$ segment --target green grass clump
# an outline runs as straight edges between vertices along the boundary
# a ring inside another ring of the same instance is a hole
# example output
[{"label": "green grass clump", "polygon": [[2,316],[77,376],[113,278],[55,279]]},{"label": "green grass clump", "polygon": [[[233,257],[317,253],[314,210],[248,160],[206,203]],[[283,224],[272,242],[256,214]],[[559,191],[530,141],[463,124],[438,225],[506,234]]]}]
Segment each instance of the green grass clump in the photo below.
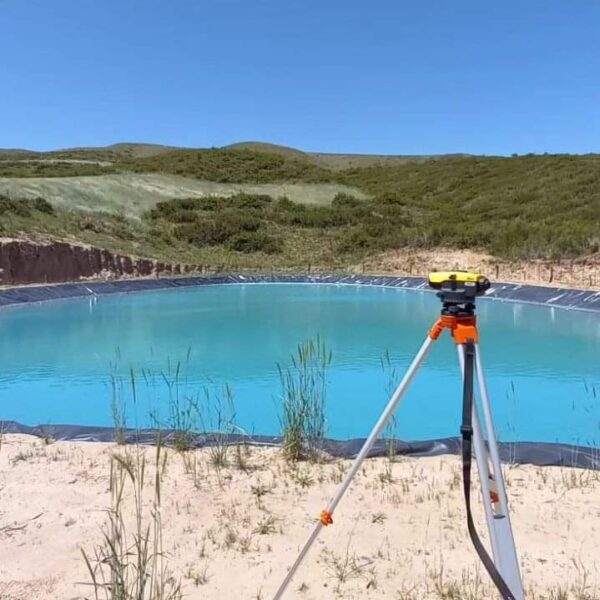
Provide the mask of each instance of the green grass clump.
[{"label": "green grass clump", "polygon": [[315,340],[309,340],[299,345],[289,367],[278,366],[282,388],[280,421],[284,452],[289,459],[295,461],[305,458],[317,459],[326,433],[326,399],[327,375],[332,357],[331,351],[318,336]]}]

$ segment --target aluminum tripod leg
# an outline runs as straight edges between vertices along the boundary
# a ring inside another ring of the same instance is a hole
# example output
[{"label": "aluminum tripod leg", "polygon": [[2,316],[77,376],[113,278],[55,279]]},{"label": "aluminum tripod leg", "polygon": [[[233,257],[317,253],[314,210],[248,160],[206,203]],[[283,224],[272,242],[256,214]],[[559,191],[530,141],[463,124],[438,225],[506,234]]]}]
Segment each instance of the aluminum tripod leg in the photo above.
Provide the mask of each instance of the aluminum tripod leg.
[{"label": "aluminum tripod leg", "polygon": [[[476,403],[473,404],[473,441],[476,460],[480,477],[485,516],[489,532],[494,560],[497,569],[517,600],[525,599],[513,534],[509,516],[507,499],[487,389],[478,345],[475,343],[475,370],[477,375],[479,394],[484,420],[484,435]],[[461,371],[464,377],[464,345],[457,345]],[[488,442],[487,447],[485,441],[486,437]]]},{"label": "aluminum tripod leg", "polygon": [[[434,340],[428,336],[412,362],[402,380],[389,401],[380,417],[347,473],[342,483],[330,501],[325,511],[327,515],[332,515],[335,509],[350,485],[351,481],[358,471],[373,445],[385,427],[425,357]],[[324,525],[323,521],[319,521],[310,536],[295,562],[290,569],[281,585],[274,596],[274,600],[279,600],[283,595],[298,568],[301,564],[308,551],[317,538],[320,531]]]}]

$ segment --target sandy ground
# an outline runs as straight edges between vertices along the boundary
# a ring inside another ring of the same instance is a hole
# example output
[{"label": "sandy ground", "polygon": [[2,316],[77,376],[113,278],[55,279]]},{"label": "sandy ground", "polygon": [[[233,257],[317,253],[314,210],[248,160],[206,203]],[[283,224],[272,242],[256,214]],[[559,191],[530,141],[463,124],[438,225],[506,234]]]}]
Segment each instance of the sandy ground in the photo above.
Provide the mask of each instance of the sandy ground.
[{"label": "sandy ground", "polygon": [[[181,581],[186,599],[270,599],[350,462],[288,465],[277,448],[230,448],[227,467],[216,468],[210,449],[181,453],[166,449],[166,462],[161,468],[164,565],[173,581]],[[467,536],[458,457],[368,460],[334,515],[334,525],[324,530],[291,586],[286,598],[315,599],[393,598],[397,600],[437,599],[446,600],[493,598],[484,569],[479,564]],[[20,435],[4,435],[0,452],[0,599],[70,599],[95,597],[80,549],[92,557],[101,544],[111,498],[109,488],[111,457],[119,455],[135,470],[145,452],[147,463],[143,500],[142,527],[150,523],[155,472],[155,449],[142,451],[108,444],[51,442]],[[600,473],[555,467],[509,466],[506,474],[513,524],[529,599],[590,600],[600,598]],[[124,497],[128,544],[135,532],[131,483],[127,482]],[[482,534],[484,526],[478,501],[477,516]]]},{"label": "sandy ground", "polygon": [[56,206],[62,207],[122,214],[132,217],[138,217],[161,201],[171,198],[200,197],[211,195],[220,195],[229,196],[239,192],[254,194],[265,194],[275,197],[286,196],[294,202],[313,204],[329,204],[337,193],[343,192],[351,194],[358,198],[365,198],[364,193],[357,189],[343,185],[333,184],[280,183],[274,184],[225,184],[172,175],[152,174],[124,174],[71,177],[54,177],[0,178],[0,192],[9,196],[31,198],[42,196]]},{"label": "sandy ground", "polygon": [[600,255],[574,260],[550,261],[504,261],[479,251],[438,248],[430,250],[420,250],[406,249],[386,252],[369,259],[359,265],[354,265],[353,272],[375,274],[391,274],[425,276],[431,271],[459,269],[485,273],[492,281],[594,290],[600,290]]}]

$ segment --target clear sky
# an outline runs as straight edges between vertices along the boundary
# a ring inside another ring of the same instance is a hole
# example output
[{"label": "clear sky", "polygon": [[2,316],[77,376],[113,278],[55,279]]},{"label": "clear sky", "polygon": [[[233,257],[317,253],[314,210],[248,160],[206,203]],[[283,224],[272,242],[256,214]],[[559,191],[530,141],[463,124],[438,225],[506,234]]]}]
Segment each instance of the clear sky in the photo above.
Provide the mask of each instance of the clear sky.
[{"label": "clear sky", "polygon": [[140,141],[197,147],[218,146],[242,140],[262,140],[310,150],[365,153],[418,154],[459,152],[494,154],[557,152],[600,152],[600,1],[596,0],[137,0],[0,0],[0,146],[39,149],[110,144],[119,141]]}]

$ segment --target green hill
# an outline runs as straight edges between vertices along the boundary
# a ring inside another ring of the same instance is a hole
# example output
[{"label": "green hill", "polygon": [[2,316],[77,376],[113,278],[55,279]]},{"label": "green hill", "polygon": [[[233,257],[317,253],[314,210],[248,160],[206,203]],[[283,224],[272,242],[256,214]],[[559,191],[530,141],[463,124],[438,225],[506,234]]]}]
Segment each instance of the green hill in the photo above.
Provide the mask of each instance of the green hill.
[{"label": "green hill", "polygon": [[288,158],[306,159],[310,157],[310,154],[294,148],[271,143],[251,141],[244,142],[239,142],[225,146],[221,149],[226,150],[248,150],[254,152],[263,153],[282,156]]},{"label": "green hill", "polygon": [[422,162],[440,156],[392,155],[375,155],[308,152],[285,146],[275,144],[249,141],[232,144],[222,148],[228,150],[247,150],[303,160],[334,171],[375,166],[392,166],[414,162]]},{"label": "green hill", "polygon": [[[511,259],[598,257],[600,242],[600,156],[532,155],[519,157],[443,156],[428,157],[351,155],[314,153],[269,144],[245,142],[225,148],[184,149],[148,144],[117,144],[104,148],[83,148],[48,152],[0,151],[0,235],[46,236],[101,245],[109,249],[162,259],[238,265],[294,266],[307,263],[342,267],[394,248],[469,248]],[[38,196],[50,201],[53,211],[40,211],[30,205],[23,212],[18,209],[19,198],[33,200]]]}]

